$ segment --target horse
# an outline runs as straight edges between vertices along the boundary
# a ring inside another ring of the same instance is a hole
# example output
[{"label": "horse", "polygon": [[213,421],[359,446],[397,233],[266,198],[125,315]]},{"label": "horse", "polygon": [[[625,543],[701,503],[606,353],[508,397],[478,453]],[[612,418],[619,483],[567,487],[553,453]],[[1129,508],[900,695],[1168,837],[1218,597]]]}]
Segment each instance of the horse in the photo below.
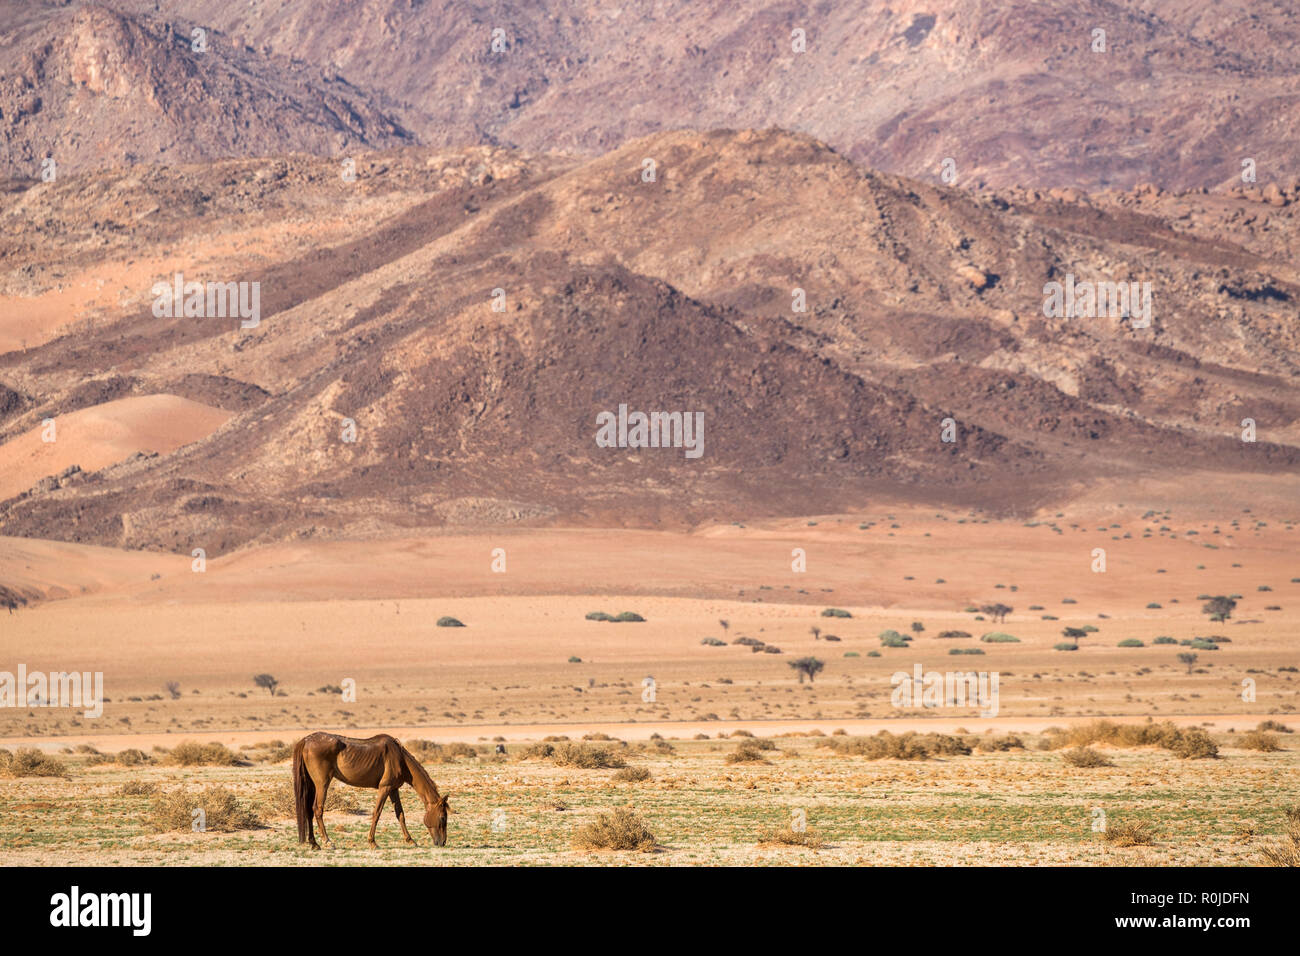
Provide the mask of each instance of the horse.
[{"label": "horse", "polygon": [[293,747],[292,768],[296,812],[300,844],[310,842],[312,849],[319,849],[312,826],[312,812],[326,848],[332,846],[325,828],[323,813],[330,783],[336,778],[352,786],[378,789],[378,796],[368,836],[369,847],[376,848],[375,831],[384,803],[391,797],[396,816],[407,844],[416,845],[407,828],[398,788],[409,783],[425,804],[424,822],[436,847],[444,847],[447,839],[447,815],[453,811],[448,804],[449,794],[443,795],[418,760],[392,736],[382,734],[366,739],[358,739],[317,731],[296,742]]}]

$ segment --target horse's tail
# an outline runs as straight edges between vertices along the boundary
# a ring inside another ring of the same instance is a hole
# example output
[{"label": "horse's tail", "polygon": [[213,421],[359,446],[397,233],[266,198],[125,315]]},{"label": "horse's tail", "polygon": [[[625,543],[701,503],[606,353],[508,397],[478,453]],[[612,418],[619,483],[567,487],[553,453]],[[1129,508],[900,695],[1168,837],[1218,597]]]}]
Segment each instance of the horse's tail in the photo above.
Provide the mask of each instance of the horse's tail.
[{"label": "horse's tail", "polygon": [[312,815],[316,792],[315,784],[307,770],[303,755],[306,737],[296,742],[293,749],[292,768],[296,816],[300,844],[310,840],[314,841],[314,834],[312,824]]}]

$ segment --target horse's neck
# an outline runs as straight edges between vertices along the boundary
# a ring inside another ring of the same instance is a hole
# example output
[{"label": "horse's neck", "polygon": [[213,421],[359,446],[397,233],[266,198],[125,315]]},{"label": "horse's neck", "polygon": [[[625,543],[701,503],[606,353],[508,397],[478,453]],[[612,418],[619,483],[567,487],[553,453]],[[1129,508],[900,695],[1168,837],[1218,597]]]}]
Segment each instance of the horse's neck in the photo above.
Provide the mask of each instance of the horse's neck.
[{"label": "horse's neck", "polygon": [[439,797],[436,785],[418,761],[408,752],[403,750],[402,757],[406,765],[412,786],[427,807],[432,805]]}]

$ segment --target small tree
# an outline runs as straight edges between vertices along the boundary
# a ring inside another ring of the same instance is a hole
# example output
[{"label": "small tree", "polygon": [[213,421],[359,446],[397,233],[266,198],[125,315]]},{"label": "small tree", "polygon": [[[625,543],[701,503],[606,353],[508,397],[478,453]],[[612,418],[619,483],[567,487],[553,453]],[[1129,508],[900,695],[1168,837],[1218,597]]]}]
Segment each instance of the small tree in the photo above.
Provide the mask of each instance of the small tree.
[{"label": "small tree", "polygon": [[804,657],[789,662],[789,666],[797,671],[799,675],[799,680],[802,685],[805,675],[810,683],[814,681],[815,675],[824,669],[824,663],[815,657]]},{"label": "small tree", "polygon": [[997,603],[984,605],[979,608],[980,613],[987,615],[996,623],[1004,620],[1007,614],[1011,613],[1015,609],[999,602]]},{"label": "small tree", "polygon": [[179,681],[166,681],[165,688],[173,700],[179,699],[181,697]]},{"label": "small tree", "polygon": [[1236,606],[1236,600],[1227,596],[1220,595],[1212,597],[1203,607],[1201,612],[1210,615],[1210,620],[1214,622],[1222,622],[1229,618]]},{"label": "small tree", "polygon": [[1187,673],[1191,674],[1194,666],[1198,659],[1198,654],[1187,652],[1177,654],[1177,659],[1187,667]]},{"label": "small tree", "polygon": [[1076,640],[1080,638],[1086,637],[1089,632],[1081,628],[1067,627],[1063,629],[1062,633],[1065,637]]},{"label": "small tree", "polygon": [[724,641],[729,627],[729,621],[720,618],[719,623],[724,633]]},{"label": "small tree", "polygon": [[817,626],[810,627],[810,631],[814,637],[815,641],[820,639],[821,629]]},{"label": "small tree", "polygon": [[924,632],[925,628],[923,622],[919,621],[913,621],[910,627],[913,632],[917,634]]},{"label": "small tree", "polygon": [[278,680],[271,675],[266,673],[262,673],[254,676],[253,681],[256,686],[267,689],[273,697],[279,684]]}]

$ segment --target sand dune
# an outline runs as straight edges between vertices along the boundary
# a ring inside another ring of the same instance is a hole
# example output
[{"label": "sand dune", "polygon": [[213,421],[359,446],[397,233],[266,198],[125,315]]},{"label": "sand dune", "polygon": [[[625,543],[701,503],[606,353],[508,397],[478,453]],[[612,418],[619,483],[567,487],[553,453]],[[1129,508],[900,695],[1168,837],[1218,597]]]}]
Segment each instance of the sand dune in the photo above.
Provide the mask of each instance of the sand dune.
[{"label": "sand dune", "polygon": [[211,434],[232,416],[230,412],[171,395],[154,395],[125,398],[54,418],[53,442],[44,440],[47,429],[40,425],[0,447],[0,500],[26,491],[46,476],[57,475],[75,464],[89,473],[140,452],[168,453]]}]

